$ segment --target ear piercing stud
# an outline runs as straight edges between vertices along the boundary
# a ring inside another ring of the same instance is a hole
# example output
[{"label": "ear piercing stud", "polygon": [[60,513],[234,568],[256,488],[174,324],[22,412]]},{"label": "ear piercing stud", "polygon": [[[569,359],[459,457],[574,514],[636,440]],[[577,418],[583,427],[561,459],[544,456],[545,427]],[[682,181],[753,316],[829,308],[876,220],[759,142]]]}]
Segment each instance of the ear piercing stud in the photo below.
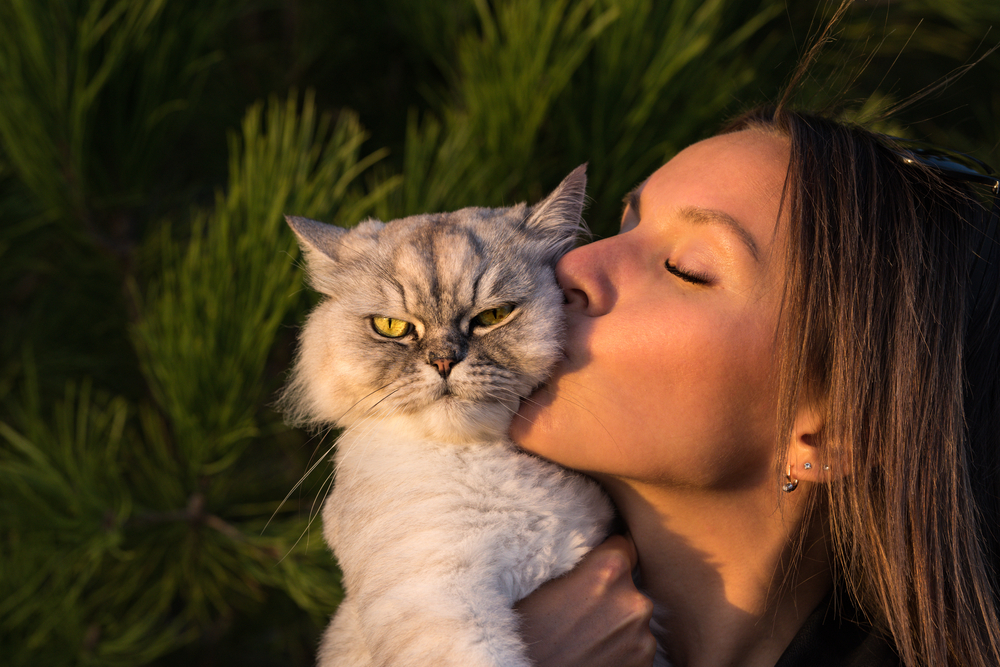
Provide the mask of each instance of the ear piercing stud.
[{"label": "ear piercing stud", "polygon": [[809,470],[812,468],[812,464],[809,462],[805,462],[803,467],[805,468],[803,469]]},{"label": "ear piercing stud", "polygon": [[798,485],[799,481],[797,478],[793,480],[791,476],[791,466],[792,465],[788,464],[785,475],[786,481],[782,486],[782,490],[787,493],[790,493],[796,489]]}]

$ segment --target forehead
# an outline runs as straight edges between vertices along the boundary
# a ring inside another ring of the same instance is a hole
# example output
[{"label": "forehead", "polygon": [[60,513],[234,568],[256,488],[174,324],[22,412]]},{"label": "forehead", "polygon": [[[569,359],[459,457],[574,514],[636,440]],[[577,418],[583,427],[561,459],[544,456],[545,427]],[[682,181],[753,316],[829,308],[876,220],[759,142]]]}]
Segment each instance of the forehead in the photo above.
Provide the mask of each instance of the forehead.
[{"label": "forehead", "polygon": [[781,198],[789,162],[790,151],[788,140],[754,129],[709,138],[686,148],[655,172],[638,191],[643,217],[661,218],[676,215],[678,211],[691,207],[726,213],[743,226],[760,247],[769,247],[780,227],[776,228],[779,212],[786,217],[788,212],[781,210]]}]

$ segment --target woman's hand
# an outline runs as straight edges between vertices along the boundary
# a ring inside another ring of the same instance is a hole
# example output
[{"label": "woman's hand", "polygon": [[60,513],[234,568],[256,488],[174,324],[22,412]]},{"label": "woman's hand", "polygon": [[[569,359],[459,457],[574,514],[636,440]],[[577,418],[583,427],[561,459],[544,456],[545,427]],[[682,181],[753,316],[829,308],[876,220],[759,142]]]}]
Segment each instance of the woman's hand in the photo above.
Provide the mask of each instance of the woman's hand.
[{"label": "woman's hand", "polygon": [[636,548],[629,537],[612,536],[585,556],[574,570],[559,578],[546,583],[516,605],[521,621],[522,636],[528,647],[529,658],[540,667],[651,667],[657,644],[649,629],[653,606],[651,601],[635,588],[631,574],[637,562]]}]

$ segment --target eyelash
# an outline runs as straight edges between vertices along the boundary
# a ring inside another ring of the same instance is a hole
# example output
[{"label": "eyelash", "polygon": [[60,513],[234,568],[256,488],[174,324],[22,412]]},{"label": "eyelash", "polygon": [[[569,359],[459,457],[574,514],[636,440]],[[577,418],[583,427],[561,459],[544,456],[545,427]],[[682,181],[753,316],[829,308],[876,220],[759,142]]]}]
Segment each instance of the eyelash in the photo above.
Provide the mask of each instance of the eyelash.
[{"label": "eyelash", "polygon": [[665,267],[668,272],[684,281],[694,285],[707,285],[711,282],[707,277],[682,271],[675,265],[671,264],[669,258],[665,262]]}]

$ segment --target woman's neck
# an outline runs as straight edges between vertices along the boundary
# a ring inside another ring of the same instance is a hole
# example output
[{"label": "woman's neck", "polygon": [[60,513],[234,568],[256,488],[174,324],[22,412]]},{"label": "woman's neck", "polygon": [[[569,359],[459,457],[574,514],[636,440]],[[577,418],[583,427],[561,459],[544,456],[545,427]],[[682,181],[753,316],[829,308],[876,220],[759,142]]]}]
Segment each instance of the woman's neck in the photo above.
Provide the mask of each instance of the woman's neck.
[{"label": "woman's neck", "polygon": [[805,487],[779,501],[777,493],[759,487],[726,493],[708,493],[641,485],[620,480],[602,480],[629,526],[638,551],[643,588],[662,611],[658,619],[664,630],[658,638],[676,667],[773,666],[805,620],[830,589],[829,560],[823,539],[812,531],[805,536],[802,558],[793,563],[807,492]]}]

